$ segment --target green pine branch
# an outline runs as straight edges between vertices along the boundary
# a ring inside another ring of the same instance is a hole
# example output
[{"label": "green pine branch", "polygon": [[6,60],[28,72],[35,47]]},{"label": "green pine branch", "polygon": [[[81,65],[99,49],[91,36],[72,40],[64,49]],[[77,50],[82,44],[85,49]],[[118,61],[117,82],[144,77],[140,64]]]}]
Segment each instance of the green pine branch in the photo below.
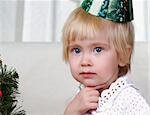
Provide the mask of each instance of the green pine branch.
[{"label": "green pine branch", "polygon": [[1,59],[0,61],[0,93],[1,91],[0,100],[0,114],[5,115],[25,115],[25,111],[24,110],[20,110],[21,107],[17,107],[17,103],[19,101],[15,98],[20,94],[18,91],[18,87],[19,83],[18,82],[19,76],[15,69],[12,68],[10,69],[7,68],[7,65],[3,65]]}]

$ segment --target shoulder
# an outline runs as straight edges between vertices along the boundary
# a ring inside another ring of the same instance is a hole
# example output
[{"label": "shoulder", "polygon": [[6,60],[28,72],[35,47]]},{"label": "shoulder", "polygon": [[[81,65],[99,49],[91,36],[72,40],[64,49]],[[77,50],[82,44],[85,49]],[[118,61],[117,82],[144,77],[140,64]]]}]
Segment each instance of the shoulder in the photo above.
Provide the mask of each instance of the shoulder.
[{"label": "shoulder", "polygon": [[127,113],[131,114],[131,113],[133,114],[138,113],[142,113],[143,115],[144,111],[145,113],[148,112],[149,112],[150,115],[150,107],[148,103],[144,97],[143,97],[139,91],[140,90],[138,90],[132,86],[129,87],[127,87],[123,89],[117,97],[115,102],[120,106],[122,105],[122,107]]}]

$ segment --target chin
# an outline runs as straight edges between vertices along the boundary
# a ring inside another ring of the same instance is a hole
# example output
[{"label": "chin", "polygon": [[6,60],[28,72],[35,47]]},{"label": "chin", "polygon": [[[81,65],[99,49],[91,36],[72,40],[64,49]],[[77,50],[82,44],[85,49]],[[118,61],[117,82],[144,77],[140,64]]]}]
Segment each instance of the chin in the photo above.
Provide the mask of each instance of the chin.
[{"label": "chin", "polygon": [[80,80],[80,83],[87,87],[95,87],[100,84],[96,83],[96,81],[89,79],[91,80],[87,79],[81,82]]},{"label": "chin", "polygon": [[96,87],[97,85],[93,83],[85,83],[84,85],[87,87]]}]

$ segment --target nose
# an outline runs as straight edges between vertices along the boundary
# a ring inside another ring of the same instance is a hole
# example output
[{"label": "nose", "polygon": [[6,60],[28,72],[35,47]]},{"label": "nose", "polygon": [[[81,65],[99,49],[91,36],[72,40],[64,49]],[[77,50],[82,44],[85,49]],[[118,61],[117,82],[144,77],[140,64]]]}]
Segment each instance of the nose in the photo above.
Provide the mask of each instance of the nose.
[{"label": "nose", "polygon": [[82,57],[81,62],[81,66],[84,66],[82,67],[87,66],[92,66],[93,65],[92,61],[92,57],[88,54],[84,54]]}]

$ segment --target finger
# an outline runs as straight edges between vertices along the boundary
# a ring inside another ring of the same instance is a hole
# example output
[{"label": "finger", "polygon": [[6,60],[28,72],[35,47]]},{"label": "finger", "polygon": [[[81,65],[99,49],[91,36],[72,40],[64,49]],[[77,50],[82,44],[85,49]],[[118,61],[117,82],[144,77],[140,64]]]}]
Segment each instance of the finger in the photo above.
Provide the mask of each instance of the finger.
[{"label": "finger", "polygon": [[98,105],[98,103],[90,103],[89,105],[89,109],[92,110],[93,110],[97,109]]},{"label": "finger", "polygon": [[99,97],[100,94],[99,93],[97,90],[92,90],[88,92],[89,96],[95,96]]},{"label": "finger", "polygon": [[88,90],[98,90],[103,88],[107,86],[103,85],[96,85],[98,86],[94,86],[90,87],[92,86],[88,87],[90,86],[86,87],[84,87]]},{"label": "finger", "polygon": [[93,87],[85,87],[84,89],[88,91],[96,89]]},{"label": "finger", "polygon": [[88,99],[90,103],[98,103],[99,99],[99,97],[95,96],[90,96],[92,97],[88,97],[90,98]]}]

